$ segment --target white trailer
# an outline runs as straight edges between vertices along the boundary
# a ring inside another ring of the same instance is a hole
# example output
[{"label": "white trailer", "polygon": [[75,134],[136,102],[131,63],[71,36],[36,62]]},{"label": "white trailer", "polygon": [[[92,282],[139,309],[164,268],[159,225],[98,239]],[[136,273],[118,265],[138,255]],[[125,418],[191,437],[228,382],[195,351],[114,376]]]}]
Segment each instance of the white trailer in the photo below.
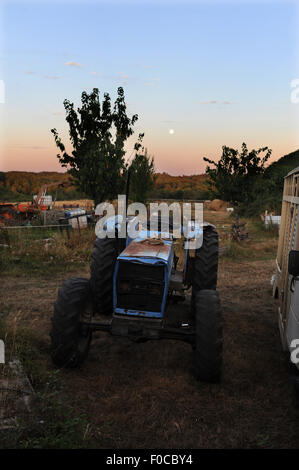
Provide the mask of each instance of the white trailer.
[{"label": "white trailer", "polygon": [[276,272],[272,279],[273,295],[278,300],[278,321],[282,345],[284,350],[290,352],[290,358],[299,370],[299,166],[289,173],[285,178],[282,205],[281,220],[278,249],[276,263]]}]

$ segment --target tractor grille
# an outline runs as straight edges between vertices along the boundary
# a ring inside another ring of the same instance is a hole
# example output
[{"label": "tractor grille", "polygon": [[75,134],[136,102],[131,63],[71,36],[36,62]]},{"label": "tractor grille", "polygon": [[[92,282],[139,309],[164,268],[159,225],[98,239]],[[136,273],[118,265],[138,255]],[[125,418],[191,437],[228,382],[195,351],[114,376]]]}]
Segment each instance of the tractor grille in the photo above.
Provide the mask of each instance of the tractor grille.
[{"label": "tractor grille", "polygon": [[155,266],[146,264],[140,264],[123,261],[120,261],[117,279],[117,307],[119,308],[157,312],[161,311],[164,289],[164,266],[162,265]]}]

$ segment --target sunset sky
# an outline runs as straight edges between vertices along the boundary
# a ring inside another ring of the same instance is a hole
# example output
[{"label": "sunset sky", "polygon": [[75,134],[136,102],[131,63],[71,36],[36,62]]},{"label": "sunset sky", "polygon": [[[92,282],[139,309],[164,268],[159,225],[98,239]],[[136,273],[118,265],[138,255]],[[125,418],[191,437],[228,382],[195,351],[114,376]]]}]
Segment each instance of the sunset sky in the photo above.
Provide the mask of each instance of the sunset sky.
[{"label": "sunset sky", "polygon": [[[144,144],[155,158],[156,171],[165,171],[173,175],[202,173],[205,169],[204,156],[215,159],[220,158],[222,145],[240,148],[243,141],[250,147],[268,146],[274,150],[272,160],[299,148],[298,128],[299,104],[291,103],[291,81],[299,77],[298,50],[298,9],[295,2],[275,1],[228,2],[224,1],[134,1],[46,2],[1,2],[1,58],[0,79],[5,83],[5,103],[0,103],[1,129],[1,170],[62,171],[56,156],[57,152],[50,129],[55,126],[66,142],[67,136],[63,100],[67,98],[79,106],[81,91],[98,87],[101,93],[108,92],[114,99],[118,85],[124,87],[129,115],[138,113],[139,119],[135,127],[136,133],[145,132]],[[133,146],[132,140],[128,146],[128,156]]]}]

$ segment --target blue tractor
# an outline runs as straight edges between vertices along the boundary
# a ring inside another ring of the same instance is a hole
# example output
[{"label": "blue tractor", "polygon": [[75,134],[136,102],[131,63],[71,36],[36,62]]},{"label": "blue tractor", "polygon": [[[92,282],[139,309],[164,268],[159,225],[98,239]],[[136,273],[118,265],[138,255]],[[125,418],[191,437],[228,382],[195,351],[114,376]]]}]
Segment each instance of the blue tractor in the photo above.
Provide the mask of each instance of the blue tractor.
[{"label": "blue tractor", "polygon": [[[180,340],[189,343],[194,350],[194,368],[196,377],[201,380],[214,383],[220,381],[222,361],[222,315],[218,291],[216,290],[218,261],[218,235],[213,225],[204,222],[198,229],[198,235],[203,237],[201,247],[193,251],[185,249],[184,270],[177,270],[178,258],[174,251],[175,244],[170,232],[172,227],[170,221],[168,238],[151,237],[150,224],[135,239],[105,238],[97,238],[91,257],[90,279],[74,278],[66,280],[60,289],[55,303],[51,334],[51,347],[53,363],[59,367],[76,367],[82,364],[88,353],[93,331],[105,331],[117,337],[127,337],[134,341],[141,342],[149,340],[170,339]],[[158,230],[163,233],[163,218],[160,217]]]}]

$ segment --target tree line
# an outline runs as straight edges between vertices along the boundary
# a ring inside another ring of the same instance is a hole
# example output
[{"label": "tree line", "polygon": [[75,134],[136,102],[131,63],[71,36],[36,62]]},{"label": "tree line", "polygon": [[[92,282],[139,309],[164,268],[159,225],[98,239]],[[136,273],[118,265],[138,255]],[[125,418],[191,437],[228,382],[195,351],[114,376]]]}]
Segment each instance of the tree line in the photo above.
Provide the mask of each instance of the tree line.
[{"label": "tree line", "polygon": [[[0,172],[0,201],[5,202],[32,200],[32,195],[36,194],[43,184],[64,181],[69,178],[68,173],[50,172],[41,172],[37,173],[31,172],[12,171],[8,172]],[[201,200],[209,198],[208,183],[208,179],[207,175],[175,176],[164,173],[155,173],[154,186],[147,194],[148,199],[192,199]],[[84,199],[88,197],[86,194],[79,190],[74,185],[66,188],[59,188],[47,191],[58,200],[67,200]],[[137,200],[131,190],[131,199]],[[134,181],[132,185],[134,189]]]}]

